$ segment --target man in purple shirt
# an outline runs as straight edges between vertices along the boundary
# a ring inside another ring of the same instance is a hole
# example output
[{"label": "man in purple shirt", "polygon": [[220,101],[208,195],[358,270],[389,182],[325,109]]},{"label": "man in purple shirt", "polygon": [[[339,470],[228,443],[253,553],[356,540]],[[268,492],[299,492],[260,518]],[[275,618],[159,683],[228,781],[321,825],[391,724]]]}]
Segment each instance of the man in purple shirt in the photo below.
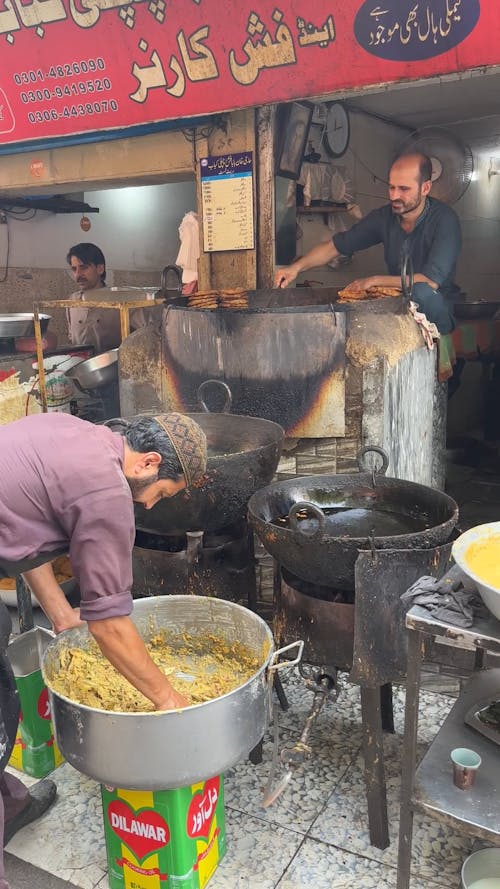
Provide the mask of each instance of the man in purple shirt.
[{"label": "man in purple shirt", "polygon": [[[172,496],[202,479],[206,468],[206,438],[200,427],[190,418],[175,413],[121,422],[120,434],[61,413],[33,415],[0,427],[0,577],[22,573],[57,632],[79,625],[83,618],[104,654],[116,668],[161,711],[184,706],[188,702],[172,686],[153,661],[129,616],[132,610],[132,551],[135,533],[133,500],[151,509],[161,498]],[[3,773],[18,721],[2,709],[2,736],[6,755],[0,761],[0,836],[7,842],[20,828],[42,814],[55,798],[55,785],[50,780],[40,782],[30,793],[18,779]],[[71,608],[55,578],[50,560],[55,553],[69,551],[72,568],[80,586],[81,604],[79,611]],[[10,617],[0,600],[0,680],[6,691],[6,699],[14,697],[12,672],[5,657]],[[0,854],[0,889],[9,889],[4,874],[3,861]]]},{"label": "man in purple shirt", "polygon": [[[88,627],[107,659],[161,711],[186,704],[154,663],[129,616],[132,610],[132,553],[135,531],[133,500],[151,509],[161,498],[173,496],[202,477],[206,467],[206,441],[204,433],[192,419],[179,414],[139,418],[124,424],[123,435],[65,414],[54,413],[29,416],[0,428],[0,572],[11,573],[16,562],[57,633],[79,624],[80,618],[88,622]],[[67,550],[81,593],[80,613],[73,611],[56,580],[48,555]]]}]

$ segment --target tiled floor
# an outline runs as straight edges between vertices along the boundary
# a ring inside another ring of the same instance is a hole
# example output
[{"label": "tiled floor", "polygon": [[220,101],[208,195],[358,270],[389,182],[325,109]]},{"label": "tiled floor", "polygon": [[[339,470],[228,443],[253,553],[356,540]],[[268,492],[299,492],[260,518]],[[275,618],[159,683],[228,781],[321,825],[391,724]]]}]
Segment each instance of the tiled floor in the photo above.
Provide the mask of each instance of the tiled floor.
[{"label": "tiled floor", "polygon": [[[256,766],[244,761],[226,775],[226,812],[228,853],[209,883],[210,889],[356,889],[389,889],[395,887],[399,804],[400,757],[403,723],[404,691],[395,691],[396,734],[386,736],[385,745],[391,844],[384,852],[369,845],[361,750],[361,720],[358,689],[344,682],[337,702],[329,704],[321,714],[312,738],[313,758],[296,772],[281,798],[270,808],[262,808],[262,792],[268,778],[272,746],[270,735],[266,740],[263,764]],[[17,834],[7,848],[10,853],[83,889],[108,889],[99,787],[64,763],[54,774],[58,787],[58,801],[44,817]],[[459,889],[461,865],[474,843],[432,820],[417,819],[415,827],[412,889]],[[313,697],[297,675],[284,682],[291,706],[287,713],[280,713],[281,743],[296,741]],[[453,698],[427,692],[422,694],[419,737],[422,751],[433,737],[451,705]]]}]

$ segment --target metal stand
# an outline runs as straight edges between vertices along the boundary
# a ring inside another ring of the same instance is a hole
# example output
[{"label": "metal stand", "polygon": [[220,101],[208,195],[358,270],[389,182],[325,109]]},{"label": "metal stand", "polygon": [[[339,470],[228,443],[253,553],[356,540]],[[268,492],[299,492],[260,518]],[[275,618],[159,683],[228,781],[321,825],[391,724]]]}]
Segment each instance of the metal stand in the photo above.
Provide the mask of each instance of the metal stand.
[{"label": "metal stand", "polygon": [[24,580],[21,574],[15,577],[20,634],[35,628],[34,627],[33,609],[31,599],[31,592]]},{"label": "metal stand", "polygon": [[[40,398],[43,412],[47,412],[47,397],[45,373],[43,359],[42,336],[40,322],[40,310],[50,308],[82,308],[82,301],[73,299],[65,299],[63,300],[50,300],[38,301],[34,303],[34,327],[38,369]],[[162,305],[164,300],[136,300],[124,302],[119,300],[109,301],[94,299],[96,300],[85,300],[85,308],[94,308],[118,310],[120,314],[121,341],[128,337],[130,330],[130,323],[129,312],[136,309],[151,308],[155,305]]]},{"label": "metal stand", "polygon": [[[498,767],[498,746],[464,724],[464,717],[467,710],[481,699],[494,698],[500,687],[500,670],[494,669],[475,672],[451,711],[416,771],[418,716],[421,668],[425,637],[444,638],[452,644],[465,650],[475,649],[481,656],[476,658],[474,667],[481,663],[484,651],[500,654],[500,624],[492,617],[466,629],[436,621],[424,609],[414,606],[407,615],[408,647],[405,722],[402,775],[397,889],[409,889],[414,810],[418,810],[434,818],[438,818],[470,835],[495,843],[500,836],[500,773]],[[481,756],[482,763],[476,784],[467,793],[453,786],[449,754],[452,747],[474,747]],[[459,576],[458,569],[454,568],[447,575]]]}]

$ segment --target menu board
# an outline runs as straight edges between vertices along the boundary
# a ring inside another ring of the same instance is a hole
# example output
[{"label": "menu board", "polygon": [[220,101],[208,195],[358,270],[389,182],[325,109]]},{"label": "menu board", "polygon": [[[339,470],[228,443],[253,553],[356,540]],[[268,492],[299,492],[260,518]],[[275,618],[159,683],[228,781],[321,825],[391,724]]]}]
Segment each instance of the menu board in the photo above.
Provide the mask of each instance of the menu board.
[{"label": "menu board", "polygon": [[200,160],[204,245],[205,252],[241,250],[253,249],[255,245],[253,199],[253,152],[243,152],[226,155],[205,157]]}]

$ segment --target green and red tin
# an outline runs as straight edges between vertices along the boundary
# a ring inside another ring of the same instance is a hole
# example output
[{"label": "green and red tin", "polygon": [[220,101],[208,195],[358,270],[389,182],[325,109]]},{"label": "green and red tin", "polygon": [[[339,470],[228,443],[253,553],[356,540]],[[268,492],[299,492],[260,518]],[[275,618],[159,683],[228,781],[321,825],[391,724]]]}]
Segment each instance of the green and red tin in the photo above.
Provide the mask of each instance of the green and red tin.
[{"label": "green and red tin", "polygon": [[38,627],[16,637],[8,646],[8,655],[12,666],[19,695],[21,711],[19,725],[13,750],[9,762],[11,766],[33,777],[42,778],[51,772],[64,761],[55,741],[47,689],[43,681],[41,670],[41,658],[46,646],[52,640],[52,635],[42,628]]},{"label": "green and red tin", "polygon": [[215,871],[226,850],[223,780],[221,775],[197,784],[172,790],[151,792],[101,788],[105,836],[108,862],[109,889],[203,889]]}]

